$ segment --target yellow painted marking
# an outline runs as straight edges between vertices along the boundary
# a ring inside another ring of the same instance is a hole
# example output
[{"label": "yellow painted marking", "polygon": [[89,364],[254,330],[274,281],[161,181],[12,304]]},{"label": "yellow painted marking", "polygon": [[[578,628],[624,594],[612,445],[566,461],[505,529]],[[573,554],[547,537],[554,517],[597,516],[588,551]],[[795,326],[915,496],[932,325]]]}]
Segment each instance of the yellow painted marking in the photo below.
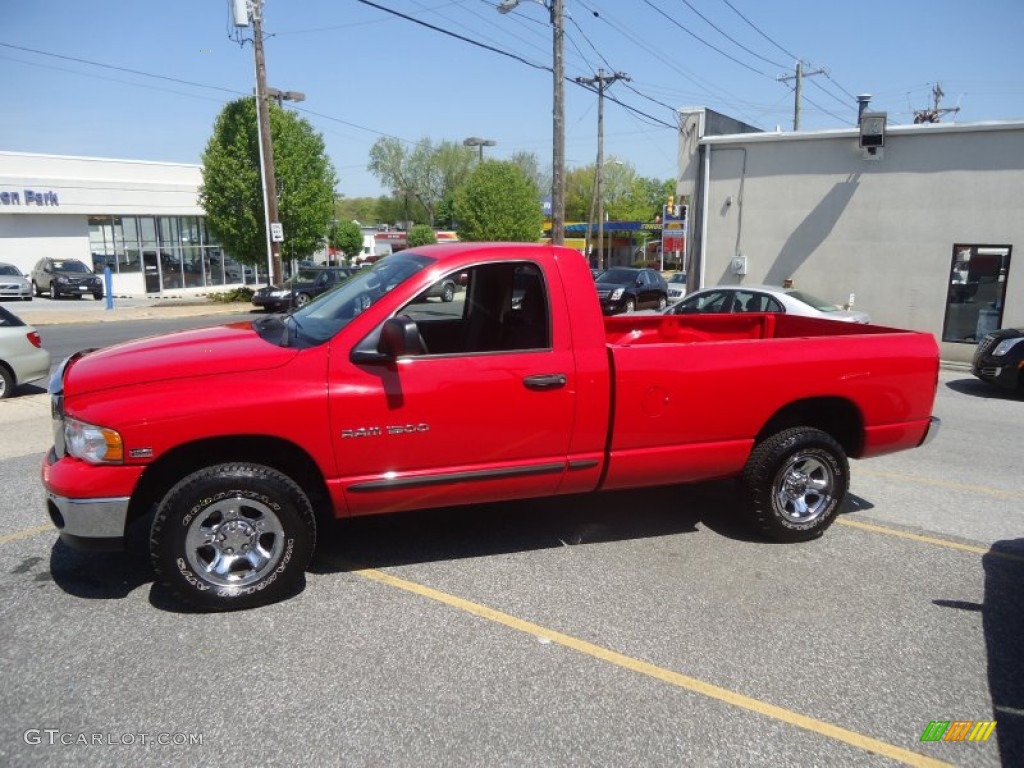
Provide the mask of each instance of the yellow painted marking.
[{"label": "yellow painted marking", "polygon": [[991,549],[981,546],[965,544],[935,537],[912,533],[874,524],[839,517],[835,522],[842,525],[867,531],[906,539],[949,549],[954,549],[982,555],[990,556],[1014,562],[1024,562],[1024,556],[1014,554]]},{"label": "yellow painted marking", "polygon": [[908,481],[926,485],[931,485],[965,492],[1015,500],[1024,500],[1024,492],[1018,492],[977,485],[956,482],[938,478],[925,477],[865,468],[857,466],[851,474],[864,474],[889,479]]},{"label": "yellow painted marking", "polygon": [[56,532],[56,529],[51,525],[43,525],[10,534],[0,535],[0,545],[48,532]]},{"label": "yellow painted marking", "polygon": [[403,590],[441,603],[484,619],[562,646],[605,662],[645,675],[663,682],[812,732],[869,752],[887,757],[912,766],[947,766],[951,765],[832,724],[687,676],[547,628],[488,607],[420,584],[396,577],[376,569],[356,569],[351,572],[385,585]]}]

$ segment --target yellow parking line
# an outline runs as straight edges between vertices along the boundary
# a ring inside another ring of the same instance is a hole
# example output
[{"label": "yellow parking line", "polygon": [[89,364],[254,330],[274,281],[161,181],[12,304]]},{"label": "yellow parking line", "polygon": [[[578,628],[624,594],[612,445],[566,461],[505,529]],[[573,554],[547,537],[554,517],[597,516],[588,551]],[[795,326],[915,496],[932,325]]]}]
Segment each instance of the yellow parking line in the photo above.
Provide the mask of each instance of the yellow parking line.
[{"label": "yellow parking line", "polygon": [[994,557],[1014,562],[1024,562],[1024,557],[1010,553],[975,545],[971,545],[953,541],[904,531],[887,527],[839,517],[835,522],[842,525],[867,531],[915,541],[949,549],[954,549],[981,555]]},{"label": "yellow parking line", "polygon": [[920,476],[865,468],[857,466],[851,474],[864,474],[882,478],[907,481],[927,485],[931,485],[965,492],[1014,500],[1024,500],[1024,492],[1017,492],[978,485],[969,484],[946,480],[941,478],[924,477]]},{"label": "yellow parking line", "polygon": [[484,619],[551,642],[592,657],[650,677],[660,681],[806,730],[872,753],[877,754],[914,766],[946,766],[951,765],[832,724],[690,677],[547,628],[488,607],[420,584],[396,577],[377,569],[357,568],[351,572],[385,585],[403,590],[441,603]]},{"label": "yellow parking line", "polygon": [[48,532],[55,532],[56,530],[53,526],[48,524],[24,530],[10,534],[0,535],[0,545]]}]

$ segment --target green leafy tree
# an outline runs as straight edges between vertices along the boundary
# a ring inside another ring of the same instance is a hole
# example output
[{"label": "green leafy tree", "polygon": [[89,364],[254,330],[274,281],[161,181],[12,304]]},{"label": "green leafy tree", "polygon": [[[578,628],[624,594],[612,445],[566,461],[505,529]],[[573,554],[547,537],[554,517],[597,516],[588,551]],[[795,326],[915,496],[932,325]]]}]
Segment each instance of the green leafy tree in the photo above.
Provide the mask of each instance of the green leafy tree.
[{"label": "green leafy tree", "polygon": [[357,221],[364,226],[374,226],[381,222],[378,210],[378,199],[373,197],[349,198],[339,194],[334,201],[333,218],[342,221]]},{"label": "green leafy tree", "polygon": [[433,229],[427,225],[415,225],[407,232],[407,243],[408,247],[412,247],[437,243],[437,238]]},{"label": "green leafy tree", "polygon": [[471,149],[454,142],[444,141],[436,145],[428,138],[421,139],[409,153],[398,139],[391,137],[382,137],[371,147],[368,168],[382,184],[393,189],[396,200],[402,200],[407,197],[419,203],[426,213],[426,221],[434,226],[439,204],[465,181],[474,164],[475,156]]},{"label": "green leafy tree", "polygon": [[[264,262],[266,251],[266,236],[256,117],[256,98],[243,98],[227,104],[216,120],[213,133],[203,153],[201,197],[208,225],[229,254],[242,263],[253,265]],[[270,122],[279,195],[279,216],[285,235],[281,256],[285,261],[309,257],[322,246],[332,217],[334,202],[335,171],[327,158],[323,140],[307,121],[290,112],[271,105]]]},{"label": "green leafy tree", "polygon": [[361,227],[354,221],[339,221],[331,227],[329,234],[329,243],[331,247],[344,253],[347,258],[352,258],[360,254],[363,249],[363,237]]},{"label": "green leafy tree", "polygon": [[512,163],[490,160],[477,165],[466,182],[455,194],[455,212],[459,227],[460,240],[475,241],[485,240],[535,242],[541,237],[542,215],[538,192],[533,182],[524,175],[520,168]]}]

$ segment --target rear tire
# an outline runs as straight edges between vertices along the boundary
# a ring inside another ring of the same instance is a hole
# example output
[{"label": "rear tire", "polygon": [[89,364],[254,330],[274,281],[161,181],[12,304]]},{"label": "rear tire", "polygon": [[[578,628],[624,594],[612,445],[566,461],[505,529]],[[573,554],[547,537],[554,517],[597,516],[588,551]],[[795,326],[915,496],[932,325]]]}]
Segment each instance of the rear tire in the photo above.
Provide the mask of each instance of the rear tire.
[{"label": "rear tire", "polygon": [[13,375],[4,365],[0,364],[0,399],[4,399],[12,396],[16,385]]},{"label": "rear tire", "polygon": [[150,534],[150,555],[158,578],[180,599],[202,610],[237,610],[278,601],[300,588],[315,544],[316,528],[312,505],[297,484],[276,469],[253,463],[229,463],[204,468],[185,477],[168,492],[157,508]]},{"label": "rear tire", "polygon": [[790,542],[807,541],[818,537],[833,523],[849,486],[849,467],[845,452],[836,440],[823,431],[808,427],[795,427],[772,435],[754,447],[744,470],[742,480],[750,522],[758,532],[777,541]]}]

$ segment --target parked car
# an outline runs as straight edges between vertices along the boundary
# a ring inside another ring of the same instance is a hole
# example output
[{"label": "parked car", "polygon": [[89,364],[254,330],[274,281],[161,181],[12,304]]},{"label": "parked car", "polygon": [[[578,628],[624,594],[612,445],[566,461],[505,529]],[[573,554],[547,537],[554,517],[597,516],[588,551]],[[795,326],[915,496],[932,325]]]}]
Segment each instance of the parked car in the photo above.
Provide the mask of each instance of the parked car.
[{"label": "parked car", "polygon": [[256,306],[269,311],[285,311],[291,308],[304,306],[318,296],[334,287],[355,273],[356,269],[348,267],[317,267],[300,269],[295,276],[281,285],[260,288],[253,296],[252,303]]},{"label": "parked car", "polygon": [[596,277],[595,283],[603,314],[613,314],[647,308],[664,309],[668,303],[668,287],[660,273],[654,269],[642,268],[612,267]]},{"label": "parked car", "polygon": [[458,285],[455,279],[449,277],[438,281],[431,286],[422,296],[424,300],[431,298],[440,298],[444,303],[453,302]]},{"label": "parked car", "polygon": [[66,296],[78,297],[90,293],[97,301],[104,298],[103,281],[83,262],[76,259],[62,259],[46,257],[37,262],[31,273],[33,295],[40,296],[46,293],[54,300]]},{"label": "parked car", "polygon": [[27,324],[5,308],[0,305],[0,399],[9,398],[20,385],[48,377],[51,362],[49,352],[42,348],[40,335],[35,328]]},{"label": "parked car", "polygon": [[687,275],[683,272],[676,272],[667,280],[669,302],[673,302],[681,299],[686,295],[687,289]]},{"label": "parked car", "polygon": [[33,297],[32,287],[28,278],[14,265],[0,262],[0,298],[11,298],[31,301]]},{"label": "parked car", "polygon": [[1011,390],[1024,392],[1024,328],[1006,328],[990,332],[979,343],[973,358],[971,371],[973,375],[986,382]]},{"label": "parked car", "polygon": [[751,286],[722,286],[703,289],[695,292],[665,310],[665,314],[696,314],[742,312],[757,312],[780,313],[858,323],[870,323],[870,316],[863,312],[846,310],[801,290],[771,286],[755,285]]}]

